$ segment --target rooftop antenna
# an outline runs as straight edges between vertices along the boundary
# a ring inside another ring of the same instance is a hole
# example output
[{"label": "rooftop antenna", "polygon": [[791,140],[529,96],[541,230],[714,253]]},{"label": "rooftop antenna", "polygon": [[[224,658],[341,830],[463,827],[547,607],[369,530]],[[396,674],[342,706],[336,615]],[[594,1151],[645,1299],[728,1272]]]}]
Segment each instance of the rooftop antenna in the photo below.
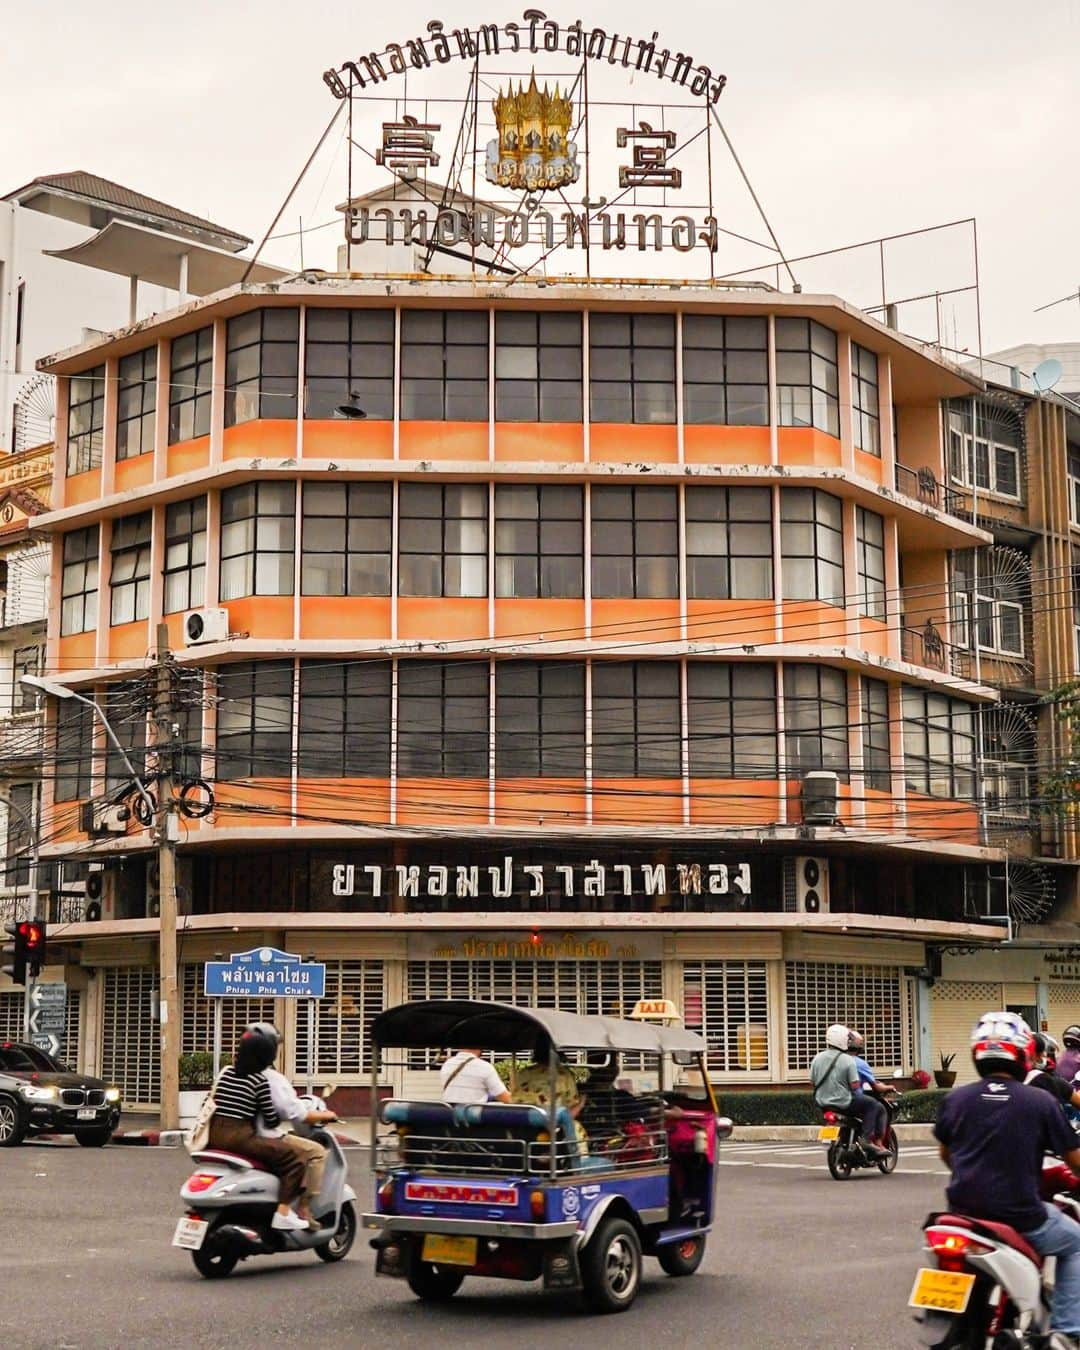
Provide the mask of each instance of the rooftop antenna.
[{"label": "rooftop antenna", "polygon": [[1034,388],[1037,393],[1049,392],[1061,379],[1063,372],[1062,362],[1055,358],[1048,358],[1037,365],[1032,373],[1032,379]]}]

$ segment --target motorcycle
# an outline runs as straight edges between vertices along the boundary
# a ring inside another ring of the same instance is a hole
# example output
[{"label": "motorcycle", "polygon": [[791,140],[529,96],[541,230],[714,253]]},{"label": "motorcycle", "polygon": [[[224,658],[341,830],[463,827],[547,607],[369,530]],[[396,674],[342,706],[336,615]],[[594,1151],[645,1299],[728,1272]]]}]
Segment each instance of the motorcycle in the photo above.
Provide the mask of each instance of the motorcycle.
[{"label": "motorcycle", "polygon": [[313,1250],[318,1257],[329,1264],[343,1260],[357,1237],[356,1193],[347,1181],[347,1163],[335,1136],[316,1128],[307,1133],[328,1150],[321,1192],[311,1202],[312,1215],[321,1223],[318,1230],[275,1230],[271,1223],[279,1198],[279,1178],[252,1159],[221,1150],[205,1149],[192,1154],[197,1168],[179,1191],[187,1210],[175,1229],[172,1245],[190,1251],[196,1269],[206,1279],[226,1278],[240,1261],[254,1256],[289,1251]]},{"label": "motorcycle", "polygon": [[[918,1270],[908,1305],[914,1309],[920,1344],[940,1350],[982,1350],[991,1344],[995,1350],[1032,1350],[1037,1346],[1051,1350],[1055,1343],[1050,1328],[1050,1296],[1044,1273],[1044,1260],[1017,1231],[1007,1225],[950,1213],[932,1213],[924,1223],[925,1251],[935,1264]],[[1079,1180],[1063,1162],[1049,1161],[1043,1172],[1042,1194],[1066,1214],[1080,1222],[1080,1202],[1075,1195]]]},{"label": "motorcycle", "polygon": [[831,1176],[837,1180],[847,1180],[855,1170],[876,1168],[886,1176],[896,1169],[899,1156],[899,1142],[893,1124],[901,1099],[901,1093],[872,1093],[884,1106],[888,1117],[885,1138],[888,1155],[883,1158],[870,1152],[861,1133],[861,1122],[857,1117],[829,1109],[823,1111],[824,1124],[819,1131],[819,1141],[828,1143],[827,1162]]}]

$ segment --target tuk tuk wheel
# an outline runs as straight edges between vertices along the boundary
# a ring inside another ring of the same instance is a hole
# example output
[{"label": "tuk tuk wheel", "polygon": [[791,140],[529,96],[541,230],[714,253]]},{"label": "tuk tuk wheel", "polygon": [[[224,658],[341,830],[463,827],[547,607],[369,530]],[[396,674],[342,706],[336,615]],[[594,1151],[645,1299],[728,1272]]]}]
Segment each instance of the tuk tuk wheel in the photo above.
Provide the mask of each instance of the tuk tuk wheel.
[{"label": "tuk tuk wheel", "polygon": [[580,1264],[585,1301],[594,1312],[613,1313],[627,1310],[634,1301],[640,1286],[642,1270],[642,1257],[640,1241],[634,1226],[624,1219],[614,1217],[602,1222],[582,1253]]},{"label": "tuk tuk wheel", "polygon": [[657,1250],[657,1259],[662,1269],[668,1276],[681,1277],[692,1275],[699,1267],[705,1254],[706,1237],[702,1235],[665,1245]]},{"label": "tuk tuk wheel", "polygon": [[439,1302],[448,1300],[457,1292],[464,1280],[464,1271],[450,1267],[442,1267],[415,1259],[407,1277],[407,1282],[412,1292],[419,1298],[426,1301]]}]

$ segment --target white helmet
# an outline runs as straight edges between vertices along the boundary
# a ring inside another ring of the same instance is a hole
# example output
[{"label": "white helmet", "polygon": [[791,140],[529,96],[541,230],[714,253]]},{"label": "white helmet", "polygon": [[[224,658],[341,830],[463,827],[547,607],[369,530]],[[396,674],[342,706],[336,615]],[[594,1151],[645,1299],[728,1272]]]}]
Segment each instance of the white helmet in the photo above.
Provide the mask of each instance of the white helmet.
[{"label": "white helmet", "polygon": [[845,1026],[836,1022],[828,1028],[825,1035],[826,1045],[830,1048],[847,1051],[849,1042],[849,1029]]}]

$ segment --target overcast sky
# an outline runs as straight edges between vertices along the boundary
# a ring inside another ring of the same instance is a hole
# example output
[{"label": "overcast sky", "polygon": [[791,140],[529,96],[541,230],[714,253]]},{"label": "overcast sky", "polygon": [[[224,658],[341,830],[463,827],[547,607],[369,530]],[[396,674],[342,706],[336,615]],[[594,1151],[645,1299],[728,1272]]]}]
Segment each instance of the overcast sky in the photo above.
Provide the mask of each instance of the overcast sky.
[{"label": "overcast sky", "polygon": [[[1035,307],[1076,291],[1080,278],[1080,177],[1077,173],[1080,107],[1076,69],[1080,43],[1080,0],[909,0],[889,5],[833,0],[770,0],[755,4],[686,3],[667,6],[662,40],[729,76],[718,108],[789,257],[969,216],[978,218],[985,351],[1025,341],[1080,340],[1080,305],[1075,302],[1036,315]],[[407,0],[384,6],[314,0],[170,0],[152,5],[143,0],[54,0],[50,5],[15,0],[6,7],[0,66],[0,191],[42,174],[79,168],[106,176],[259,238],[335,108],[320,73],[354,55],[417,35],[433,16],[450,26],[521,19],[519,8],[463,0],[433,8]],[[340,140],[330,142],[279,229],[326,222],[346,193]],[[576,18],[647,39],[657,18],[656,0],[547,8],[564,25]],[[337,227],[308,236],[305,261],[331,265]],[[964,283],[964,248],[948,241],[949,277],[933,276],[926,289]],[[264,255],[287,266],[298,262],[294,240],[278,239]],[[721,223],[752,220],[735,200],[719,209]],[[957,301],[954,320],[966,344],[974,337]],[[438,75],[467,82],[467,67],[459,63]]]}]

